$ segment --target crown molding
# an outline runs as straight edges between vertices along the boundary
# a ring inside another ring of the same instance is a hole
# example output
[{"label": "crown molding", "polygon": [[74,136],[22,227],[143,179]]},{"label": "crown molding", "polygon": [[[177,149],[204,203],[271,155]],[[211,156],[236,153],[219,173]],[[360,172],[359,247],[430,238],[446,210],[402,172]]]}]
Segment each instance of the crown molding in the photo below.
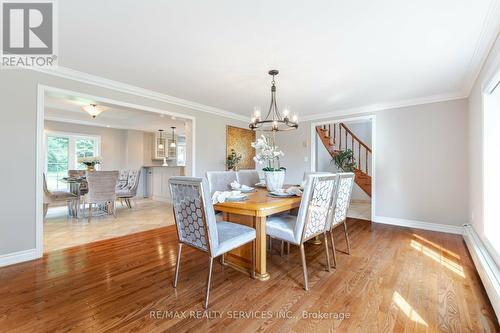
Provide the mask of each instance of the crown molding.
[{"label": "crown molding", "polygon": [[469,96],[472,89],[494,45],[499,33],[500,27],[500,20],[498,19],[500,16],[500,1],[496,0],[490,0],[490,4],[479,36],[475,46],[474,52],[469,62],[467,70],[464,79],[462,90],[465,96]]},{"label": "crown molding", "polygon": [[359,107],[336,110],[331,112],[301,117],[300,122],[314,121],[323,119],[354,115],[358,114],[373,113],[380,111],[391,109],[414,106],[461,99],[467,98],[469,96],[461,92],[454,92],[452,93],[427,96],[419,98],[395,101],[386,103],[375,104],[371,104]]},{"label": "crown molding", "polygon": [[43,68],[30,68],[32,70],[46,74],[101,87],[154,100],[191,109],[241,121],[248,122],[249,118],[229,111],[228,111],[168,95],[120,82],[71,69],[66,67],[58,66],[59,67],[49,69]]}]

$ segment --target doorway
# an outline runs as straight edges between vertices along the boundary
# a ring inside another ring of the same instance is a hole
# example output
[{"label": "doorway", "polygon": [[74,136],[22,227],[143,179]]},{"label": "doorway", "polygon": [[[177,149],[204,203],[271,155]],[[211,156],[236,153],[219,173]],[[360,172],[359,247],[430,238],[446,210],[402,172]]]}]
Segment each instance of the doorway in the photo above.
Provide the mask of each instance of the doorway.
[{"label": "doorway", "polygon": [[335,173],[348,171],[355,173],[355,181],[348,216],[352,218],[371,220],[374,215],[375,181],[374,159],[375,153],[375,139],[374,130],[375,116],[362,117],[330,120],[311,124],[311,170],[315,172],[331,172]]}]

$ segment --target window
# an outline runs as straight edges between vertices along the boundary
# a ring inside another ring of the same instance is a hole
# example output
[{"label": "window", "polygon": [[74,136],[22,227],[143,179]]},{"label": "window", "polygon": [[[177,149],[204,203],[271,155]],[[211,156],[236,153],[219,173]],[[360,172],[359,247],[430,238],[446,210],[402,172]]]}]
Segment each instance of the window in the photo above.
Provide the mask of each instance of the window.
[{"label": "window", "polygon": [[49,132],[46,136],[46,174],[47,186],[49,190],[66,190],[68,185],[60,180],[64,177],[67,177],[68,171],[73,169],[82,170],[86,169],[85,165],[77,163],[80,157],[90,157],[99,155],[100,138],[97,136],[88,136],[76,134],[56,133]]}]

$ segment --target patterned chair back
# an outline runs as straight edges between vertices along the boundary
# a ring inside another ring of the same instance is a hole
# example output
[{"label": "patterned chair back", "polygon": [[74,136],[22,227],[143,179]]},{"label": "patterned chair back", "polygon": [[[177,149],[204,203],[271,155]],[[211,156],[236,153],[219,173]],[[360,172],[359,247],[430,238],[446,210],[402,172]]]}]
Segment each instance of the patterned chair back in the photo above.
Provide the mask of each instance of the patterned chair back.
[{"label": "patterned chair back", "polygon": [[117,186],[117,189],[122,189],[126,187],[128,183],[129,174],[129,170],[127,169],[121,169],[119,172],[119,178]]},{"label": "patterned chair back", "polygon": [[141,171],[140,169],[136,170],[130,170],[129,175],[128,173],[128,178],[126,187],[135,195],[136,194],[139,183]]},{"label": "patterned chair back", "polygon": [[256,183],[260,182],[259,175],[259,174],[257,170],[239,170],[237,173],[237,179],[240,184],[245,185],[252,187],[254,187]]},{"label": "patterned chair back", "polygon": [[230,183],[237,180],[236,172],[232,171],[207,171],[206,174],[207,180],[208,178],[209,190],[210,192],[221,191],[226,191],[231,190]]},{"label": "patterned chair back", "polygon": [[87,202],[92,203],[112,202],[116,200],[115,188],[118,181],[119,173],[118,171],[94,171],[92,172],[87,172],[87,180],[89,189],[86,200]]},{"label": "patterned chair back", "polygon": [[335,200],[332,207],[333,207],[334,212],[332,216],[329,229],[333,228],[340,224],[344,222],[346,218],[350,203],[352,191],[354,183],[354,173],[338,173],[339,180],[336,193]]},{"label": "patterned chair back", "polygon": [[206,252],[212,255],[218,247],[218,236],[214,210],[210,198],[210,193],[206,179],[200,178],[178,176],[169,178],[169,184],[173,206],[174,214],[178,235],[179,242],[186,244]]},{"label": "patterned chair back", "polygon": [[332,175],[335,173],[327,172],[316,172],[306,171],[305,173],[304,171],[303,181],[307,180],[308,176],[313,175]]},{"label": "patterned chair back", "polygon": [[332,203],[338,180],[338,176],[333,174],[311,174],[307,177],[302,199],[298,213],[294,233],[294,238],[302,243],[326,231],[329,225]]}]

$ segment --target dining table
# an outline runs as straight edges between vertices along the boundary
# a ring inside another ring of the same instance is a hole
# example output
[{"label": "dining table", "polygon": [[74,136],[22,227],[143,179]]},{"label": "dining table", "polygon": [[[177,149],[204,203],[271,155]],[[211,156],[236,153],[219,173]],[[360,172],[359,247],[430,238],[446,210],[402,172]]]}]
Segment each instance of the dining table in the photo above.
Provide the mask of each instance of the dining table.
[{"label": "dining table", "polygon": [[[271,196],[266,188],[256,188],[254,192],[248,193],[246,200],[240,201],[227,201],[215,204],[214,209],[223,213],[223,220],[252,227],[256,229],[256,279],[264,281],[269,279],[270,275],[267,270],[266,255],[267,255],[266,238],[266,219],[271,215],[298,209],[302,198],[298,196],[280,197]],[[251,244],[246,244],[227,253],[224,259],[225,264],[238,270],[249,274],[252,261],[252,249]]]}]

